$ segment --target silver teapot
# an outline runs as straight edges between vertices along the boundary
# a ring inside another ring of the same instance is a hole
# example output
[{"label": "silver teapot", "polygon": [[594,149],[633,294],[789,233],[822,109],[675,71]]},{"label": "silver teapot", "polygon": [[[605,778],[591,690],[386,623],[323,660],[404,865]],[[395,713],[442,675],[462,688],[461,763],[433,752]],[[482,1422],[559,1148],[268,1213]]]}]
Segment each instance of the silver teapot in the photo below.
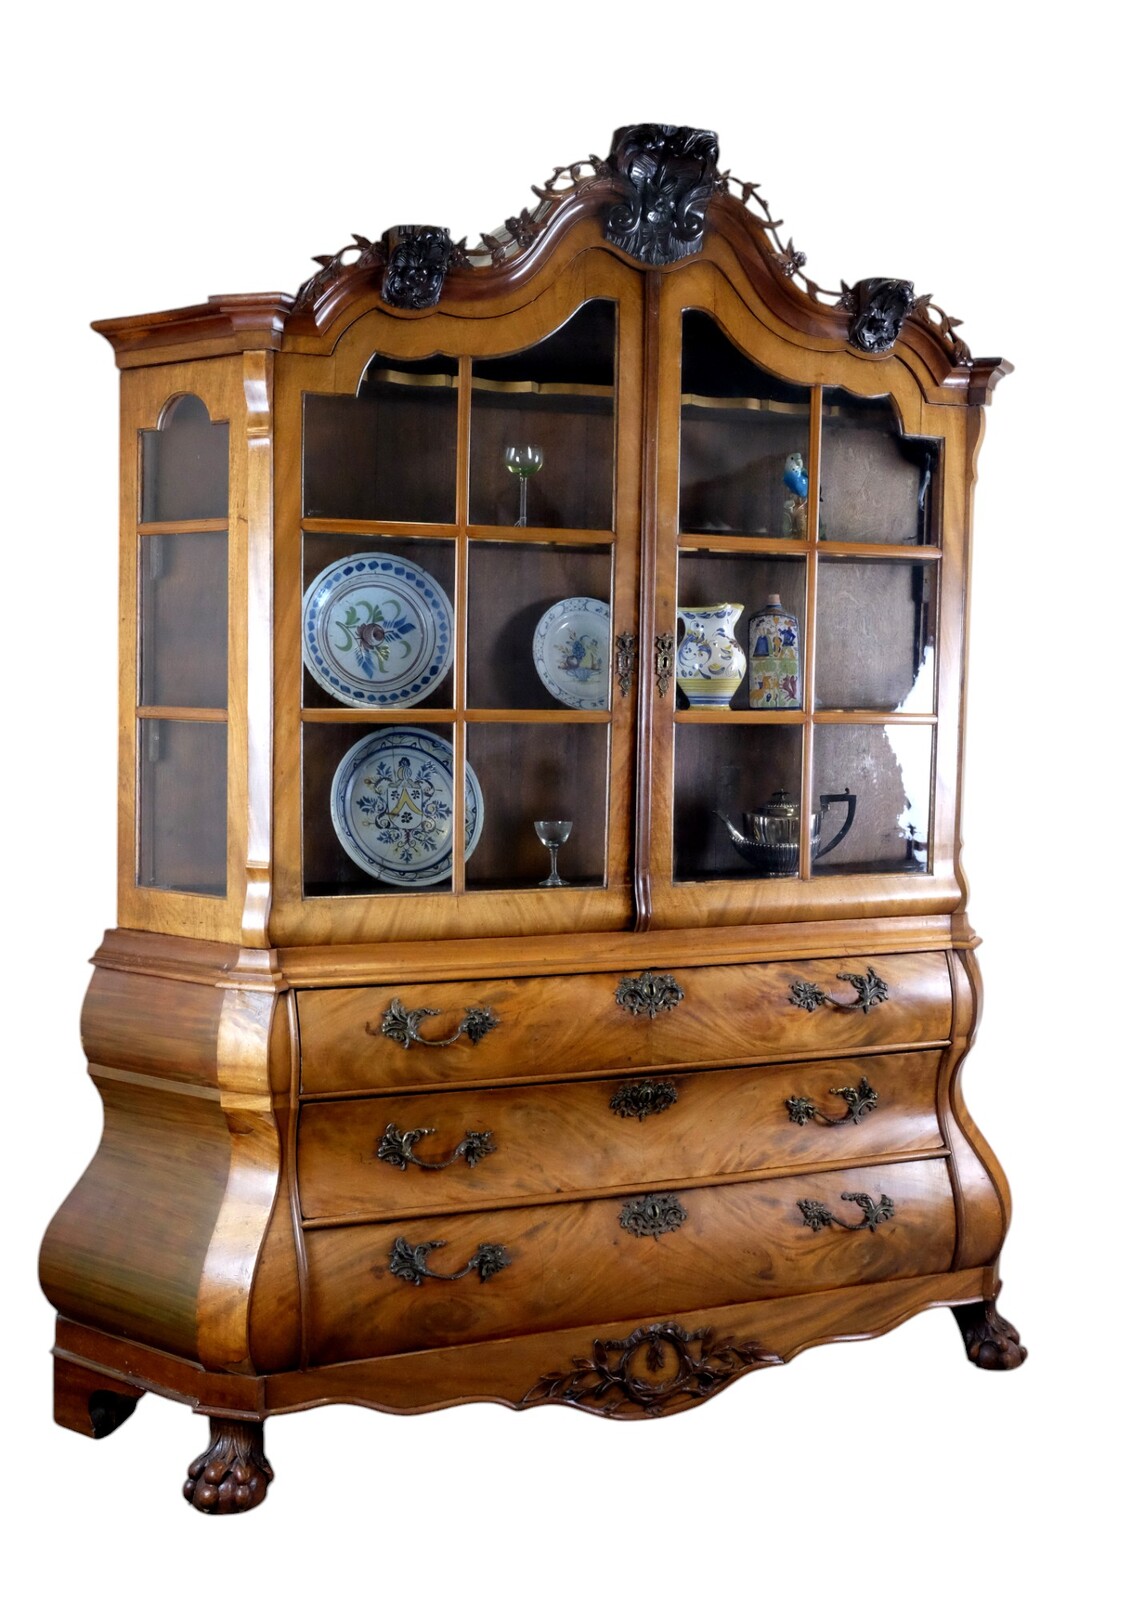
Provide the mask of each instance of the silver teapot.
[{"label": "silver teapot", "polygon": [[[767,803],[755,810],[743,814],[744,833],[738,830],[728,818],[718,813],[739,853],[752,864],[759,876],[782,877],[798,875],[800,863],[800,825],[802,813],[800,803],[786,791],[778,789]],[[833,850],[846,836],[854,823],[857,797],[846,789],[842,793],[820,795],[820,810],[811,818],[812,860],[817,860]],[[840,804],[846,807],[845,821],[833,837],[821,842],[822,825],[830,806]]]}]

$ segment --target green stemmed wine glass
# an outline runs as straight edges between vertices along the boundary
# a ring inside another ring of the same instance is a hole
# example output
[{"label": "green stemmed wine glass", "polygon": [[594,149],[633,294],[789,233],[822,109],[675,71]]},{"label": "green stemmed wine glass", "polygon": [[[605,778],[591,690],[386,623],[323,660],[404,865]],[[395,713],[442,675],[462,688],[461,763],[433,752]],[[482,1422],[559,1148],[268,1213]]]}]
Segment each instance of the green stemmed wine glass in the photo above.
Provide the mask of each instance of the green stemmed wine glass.
[{"label": "green stemmed wine glass", "polygon": [[528,525],[527,507],[528,479],[540,471],[544,463],[544,453],[540,447],[533,445],[510,445],[504,449],[504,460],[508,471],[519,478],[520,490],[519,515],[515,526],[524,527]]}]

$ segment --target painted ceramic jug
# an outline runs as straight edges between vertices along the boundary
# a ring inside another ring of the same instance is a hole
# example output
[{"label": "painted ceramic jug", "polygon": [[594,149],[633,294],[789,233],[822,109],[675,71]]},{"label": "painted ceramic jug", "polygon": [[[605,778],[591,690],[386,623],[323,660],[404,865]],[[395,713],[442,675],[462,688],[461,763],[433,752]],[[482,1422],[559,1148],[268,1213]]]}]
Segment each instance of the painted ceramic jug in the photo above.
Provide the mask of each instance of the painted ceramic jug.
[{"label": "painted ceramic jug", "polygon": [[677,614],[685,629],[676,657],[676,680],[691,707],[727,707],[740,684],[746,670],[746,655],[735,639],[736,625],[744,609],[741,604],[722,603],[708,606],[679,608]]},{"label": "painted ceramic jug", "polygon": [[798,709],[802,706],[800,669],[800,631],[798,618],[782,607],[780,595],[775,593],[768,596],[766,605],[751,618],[749,630],[749,702],[752,709],[775,710]]}]

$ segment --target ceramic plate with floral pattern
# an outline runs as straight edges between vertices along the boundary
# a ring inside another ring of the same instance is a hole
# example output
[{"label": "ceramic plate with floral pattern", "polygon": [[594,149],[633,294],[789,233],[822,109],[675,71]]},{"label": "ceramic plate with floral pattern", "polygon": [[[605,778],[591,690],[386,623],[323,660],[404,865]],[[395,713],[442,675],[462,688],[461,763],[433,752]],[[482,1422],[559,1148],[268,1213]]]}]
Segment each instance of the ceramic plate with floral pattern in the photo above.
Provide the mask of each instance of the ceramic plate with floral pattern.
[{"label": "ceramic plate with floral pattern", "polygon": [[409,707],[428,696],[445,678],[452,665],[452,606],[444,590],[428,572],[409,560],[371,552],[338,559],[319,574],[305,594],[302,613],[302,656],[313,677],[331,696],[348,706]]},{"label": "ceramic plate with floral pattern", "polygon": [[[369,733],[352,747],[337,767],[331,790],[331,816],[336,835],[350,859],[376,879],[406,887],[425,886],[440,882],[451,875],[454,783],[452,744],[424,729],[393,726]],[[465,774],[465,860],[472,854],[481,834],[484,815],[482,791],[469,762]]]},{"label": "ceramic plate with floral pattern", "polygon": [[533,644],[534,663],[544,687],[561,703],[575,710],[607,710],[609,703],[609,660],[610,616],[608,604],[596,598],[575,596],[557,602],[544,613],[536,627]]}]

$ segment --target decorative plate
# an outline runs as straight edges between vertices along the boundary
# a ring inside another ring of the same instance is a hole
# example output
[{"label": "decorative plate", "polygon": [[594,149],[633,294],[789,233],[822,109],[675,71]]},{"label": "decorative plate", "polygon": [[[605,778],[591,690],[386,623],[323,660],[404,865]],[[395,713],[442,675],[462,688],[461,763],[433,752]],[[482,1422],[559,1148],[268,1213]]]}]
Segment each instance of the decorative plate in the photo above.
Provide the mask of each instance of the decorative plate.
[{"label": "decorative plate", "polygon": [[577,710],[608,710],[610,617],[608,604],[592,597],[570,597],[554,604],[540,618],[534,634],[533,659],[540,678],[547,690],[564,705]]},{"label": "decorative plate", "polygon": [[[431,885],[450,876],[452,868],[453,780],[454,755],[451,743],[423,729],[393,726],[369,733],[352,747],[337,767],[331,790],[331,816],[336,835],[350,859],[376,879],[404,886]],[[481,834],[484,815],[482,791],[469,762],[465,774],[465,860],[472,854]]]},{"label": "decorative plate", "polygon": [[346,705],[411,706],[430,694],[449,672],[452,662],[452,607],[444,590],[428,572],[409,560],[375,553],[364,553],[337,560],[321,572],[304,595],[302,618],[302,656],[314,679],[336,699]]}]

